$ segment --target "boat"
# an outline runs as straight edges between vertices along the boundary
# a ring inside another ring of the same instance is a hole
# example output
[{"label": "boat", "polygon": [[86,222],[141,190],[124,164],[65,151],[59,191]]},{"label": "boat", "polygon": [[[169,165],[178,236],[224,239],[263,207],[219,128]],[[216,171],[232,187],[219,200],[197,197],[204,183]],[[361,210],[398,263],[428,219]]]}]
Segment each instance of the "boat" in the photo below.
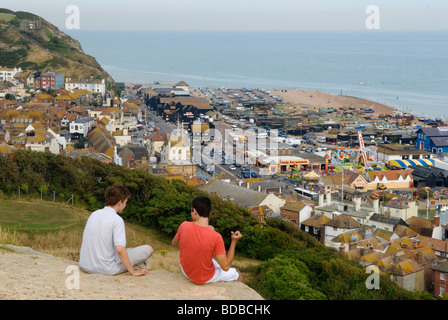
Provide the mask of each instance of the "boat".
[{"label": "boat", "polygon": [[439,211],[442,212],[447,212],[448,210],[448,206],[444,206],[440,208]]}]

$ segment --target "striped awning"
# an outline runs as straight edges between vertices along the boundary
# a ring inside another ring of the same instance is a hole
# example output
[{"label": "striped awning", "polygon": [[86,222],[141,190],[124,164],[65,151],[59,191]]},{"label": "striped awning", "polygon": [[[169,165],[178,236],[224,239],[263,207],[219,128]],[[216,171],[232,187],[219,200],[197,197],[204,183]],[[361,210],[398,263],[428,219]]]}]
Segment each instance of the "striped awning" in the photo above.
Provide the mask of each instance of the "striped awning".
[{"label": "striped awning", "polygon": [[404,168],[411,166],[432,166],[435,164],[435,160],[431,159],[415,159],[411,160],[392,160],[388,161],[388,165]]}]

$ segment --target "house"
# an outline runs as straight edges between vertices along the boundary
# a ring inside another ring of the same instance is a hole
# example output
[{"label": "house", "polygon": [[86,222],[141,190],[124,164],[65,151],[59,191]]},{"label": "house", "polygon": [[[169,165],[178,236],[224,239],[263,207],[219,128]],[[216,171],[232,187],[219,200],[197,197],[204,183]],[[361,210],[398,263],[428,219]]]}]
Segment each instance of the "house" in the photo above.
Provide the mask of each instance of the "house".
[{"label": "house", "polygon": [[71,122],[69,126],[69,131],[72,136],[76,139],[78,139],[81,137],[87,137],[88,132],[90,131],[94,123],[94,119],[89,117],[81,117],[83,118],[78,118]]},{"label": "house", "polygon": [[412,217],[418,216],[418,204],[414,201],[406,199],[400,197],[396,197],[391,199],[383,204],[381,212],[383,215],[404,220],[408,220]]},{"label": "house", "polygon": [[[367,224],[370,216],[374,213],[380,213],[379,203],[379,199],[374,199],[372,204],[368,203],[363,203],[359,191],[353,190],[350,196],[354,197],[349,201],[343,201],[332,199],[331,193],[325,193],[327,194],[320,193],[318,197],[318,205],[314,209],[315,214],[322,214],[326,216],[330,219],[342,214],[347,215],[351,217],[356,221],[361,224]],[[348,190],[344,189],[345,194]]]},{"label": "house", "polygon": [[[278,197],[273,194],[267,194],[255,191],[230,183],[219,180],[213,180],[206,185],[199,189],[208,193],[216,195],[222,198],[222,199],[231,201],[238,204],[238,205],[248,209],[257,206],[266,205],[273,211],[277,208],[281,208],[282,199]],[[274,207],[270,207],[272,204]]]},{"label": "house", "polygon": [[0,81],[12,81],[16,75],[18,73],[22,72],[22,70],[19,66],[19,68],[10,68],[0,67]]},{"label": "house", "polygon": [[98,120],[106,118],[110,121],[108,123],[110,132],[111,131],[121,130],[126,126],[123,124],[124,120],[124,111],[116,107],[100,107],[88,110],[88,116]]},{"label": "house", "polygon": [[350,170],[345,168],[341,173],[335,173],[330,175],[324,176],[319,177],[319,183],[325,187],[326,191],[333,190],[338,187],[342,187],[342,184],[346,187],[363,192],[373,188],[369,184],[370,181],[367,179],[368,177],[357,171]]},{"label": "house", "polygon": [[69,92],[70,91],[76,88],[79,89],[87,90],[93,93],[100,93],[103,97],[106,93],[106,86],[105,79],[98,80],[76,79],[67,78],[65,84],[65,90],[66,88]]},{"label": "house", "polygon": [[393,231],[397,225],[402,225],[407,226],[406,222],[400,218],[387,216],[382,214],[377,213],[373,213],[369,218],[367,224],[370,226],[388,231]]},{"label": "house", "polygon": [[[132,139],[131,135],[129,133],[127,128],[122,129],[124,130],[119,130],[112,132],[112,135],[115,139],[116,144],[119,146],[123,147],[131,143],[131,139]],[[105,129],[108,130],[108,126],[106,124]]]},{"label": "house", "polygon": [[305,220],[300,223],[300,229],[305,232],[316,238],[319,242],[324,243],[324,234],[325,226],[324,228],[325,223],[329,221],[330,219],[324,215],[320,214],[316,214]]},{"label": "house", "polygon": [[265,205],[271,209],[273,214],[274,214],[278,215],[280,212],[280,208],[284,206],[286,201],[283,198],[279,197],[273,193],[268,193],[270,194],[265,194],[265,198],[257,205],[261,206]]},{"label": "house", "polygon": [[150,156],[158,156],[158,157],[160,161],[160,154],[164,145],[166,140],[167,140],[166,135],[162,135],[156,132],[154,132],[145,137],[146,141],[146,145],[147,145],[150,151]]},{"label": "house", "polygon": [[97,127],[89,131],[87,135],[89,142],[89,146],[93,147],[96,153],[100,153],[105,155],[111,159],[114,159],[115,148],[112,141],[107,135],[107,133],[105,129],[101,127]]},{"label": "house", "polygon": [[54,100],[52,95],[44,93],[40,93],[40,94],[35,95],[33,99],[32,100],[33,103],[53,103],[53,99]]},{"label": "house", "polygon": [[119,146],[116,151],[117,151],[117,155],[120,159],[120,164],[124,167],[133,169],[139,166],[139,165],[148,163],[149,159],[149,154],[146,148],[141,146],[125,146],[121,148]]},{"label": "house", "polygon": [[388,272],[393,280],[401,287],[409,291],[415,291],[413,290],[422,291],[425,289],[425,277],[424,268],[419,265],[416,261],[402,257],[400,253],[398,259],[400,260],[393,263],[388,262],[381,265],[380,270],[384,272]]},{"label": "house", "polygon": [[444,294],[448,294],[448,261],[445,261],[433,267],[433,290],[432,294],[435,296],[441,296]]},{"label": "house", "polygon": [[47,90],[55,90],[55,91],[63,87],[64,87],[64,75],[54,72],[47,72],[43,74],[40,77],[35,79],[34,84],[35,89],[40,88]]},{"label": "house", "polygon": [[448,152],[448,127],[444,126],[440,126],[435,128],[420,128],[416,133],[417,137],[416,142],[416,148],[429,152],[434,154],[442,152]]},{"label": "house", "polygon": [[290,202],[285,204],[284,206],[280,207],[280,217],[290,221],[299,227],[302,222],[310,218],[313,211],[313,207],[308,204],[308,203],[300,201]]},{"label": "house", "polygon": [[335,216],[335,217],[324,223],[325,244],[328,246],[332,246],[331,242],[333,239],[341,234],[350,231],[354,231],[362,225],[360,223],[348,215],[344,214],[340,214]]},{"label": "house", "polygon": [[164,161],[177,164],[191,164],[192,161],[191,156],[191,151],[190,144],[186,140],[181,137],[177,139],[177,136],[171,136],[169,143],[165,146],[164,150],[165,156]]},{"label": "house", "polygon": [[73,94],[67,94],[63,95],[56,95],[58,96],[54,97],[53,102],[55,106],[67,107],[71,107],[73,105],[78,105],[80,104],[80,100],[79,97]]},{"label": "house", "polygon": [[59,154],[60,148],[58,141],[51,133],[43,129],[36,129],[28,131],[27,130],[25,144],[25,149],[34,151],[45,152],[50,152],[55,154]]},{"label": "house", "polygon": [[429,188],[442,187],[448,187],[448,171],[439,167],[431,166],[424,167],[420,166],[411,167],[409,168],[413,170],[412,173],[414,181],[414,187],[418,188],[431,187]]}]

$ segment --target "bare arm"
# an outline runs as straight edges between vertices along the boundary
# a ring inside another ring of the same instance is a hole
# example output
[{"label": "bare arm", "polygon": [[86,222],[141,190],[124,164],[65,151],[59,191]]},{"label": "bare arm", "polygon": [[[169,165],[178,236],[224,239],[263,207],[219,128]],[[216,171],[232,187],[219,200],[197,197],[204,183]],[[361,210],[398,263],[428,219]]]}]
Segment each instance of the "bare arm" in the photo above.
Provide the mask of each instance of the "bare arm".
[{"label": "bare arm", "polygon": [[231,243],[229,248],[226,254],[217,255],[215,258],[218,263],[220,266],[224,271],[228,271],[230,268],[233,262],[235,252],[236,244],[237,243],[240,238],[241,240],[242,234],[238,231],[231,233]]},{"label": "bare arm", "polygon": [[179,241],[176,236],[172,239],[171,245],[174,247],[177,247],[179,245]]},{"label": "bare arm", "polygon": [[139,276],[147,274],[149,274],[149,271],[145,269],[141,269],[135,270],[132,265],[129,259],[126,248],[122,246],[116,246],[115,249],[121,261],[128,271],[132,276]]}]

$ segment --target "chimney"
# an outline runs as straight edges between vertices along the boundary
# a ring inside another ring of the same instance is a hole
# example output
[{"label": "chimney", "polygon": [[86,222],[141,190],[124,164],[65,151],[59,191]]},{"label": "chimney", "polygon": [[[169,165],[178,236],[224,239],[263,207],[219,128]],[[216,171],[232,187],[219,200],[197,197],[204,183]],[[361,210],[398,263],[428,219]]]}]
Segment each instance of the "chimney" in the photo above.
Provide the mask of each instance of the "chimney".
[{"label": "chimney", "polygon": [[379,211],[379,199],[374,199],[373,202],[373,211],[376,213],[380,212]]},{"label": "chimney", "polygon": [[439,227],[440,225],[440,216],[434,216],[433,221],[434,227]]},{"label": "chimney", "polygon": [[318,206],[323,206],[324,204],[324,194],[320,192],[318,196]]},{"label": "chimney", "polygon": [[419,265],[423,265],[424,264],[423,255],[421,252],[418,252],[416,255],[416,261]]},{"label": "chimney", "polygon": [[394,256],[394,261],[395,263],[399,263],[404,255],[404,252],[402,251],[397,251],[397,252]]},{"label": "chimney", "polygon": [[355,197],[357,198],[354,198],[355,211],[360,211],[361,209],[361,198],[359,197]]},{"label": "chimney", "polygon": [[327,193],[326,194],[326,202],[329,207],[331,204],[331,193],[329,192]]}]

